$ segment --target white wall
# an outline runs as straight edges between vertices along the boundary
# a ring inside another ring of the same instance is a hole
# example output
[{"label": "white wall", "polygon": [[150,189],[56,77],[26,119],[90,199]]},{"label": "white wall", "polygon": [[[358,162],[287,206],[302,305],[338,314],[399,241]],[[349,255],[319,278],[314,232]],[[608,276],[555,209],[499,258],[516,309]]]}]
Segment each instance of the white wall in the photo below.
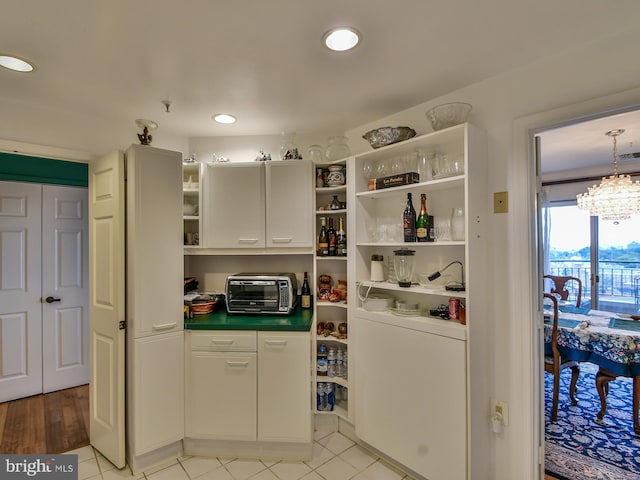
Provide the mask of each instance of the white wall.
[{"label": "white wall", "polygon": [[539,392],[534,384],[538,378],[533,357],[533,317],[537,307],[534,257],[535,239],[533,224],[534,167],[529,155],[530,147],[528,131],[561,124],[565,121],[634,104],[640,104],[640,63],[632,60],[637,56],[638,31],[622,32],[603,41],[584,45],[579,49],[562,52],[515,71],[492,78],[347,132],[353,151],[365,151],[371,148],[360,136],[374,127],[408,125],[421,134],[431,130],[424,113],[432,106],[451,101],[464,101],[474,105],[469,121],[485,129],[488,136],[489,162],[489,192],[509,191],[510,212],[506,214],[491,214],[492,197],[486,199],[490,222],[489,281],[494,287],[494,294],[488,300],[493,321],[493,366],[486,379],[493,387],[494,396],[510,404],[510,424],[501,435],[494,436],[495,464],[491,478],[506,480],[535,478],[535,446],[539,433]]}]

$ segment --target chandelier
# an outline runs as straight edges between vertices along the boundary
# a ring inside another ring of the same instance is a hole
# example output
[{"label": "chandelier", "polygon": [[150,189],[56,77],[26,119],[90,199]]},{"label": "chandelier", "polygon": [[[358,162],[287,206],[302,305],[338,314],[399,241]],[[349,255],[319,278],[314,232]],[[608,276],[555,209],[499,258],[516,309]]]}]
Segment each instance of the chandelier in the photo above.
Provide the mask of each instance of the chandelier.
[{"label": "chandelier", "polygon": [[605,133],[613,139],[613,158],[614,172],[610,177],[603,177],[601,183],[588,188],[588,192],[577,195],[578,209],[588,210],[591,216],[597,216],[603,220],[610,220],[616,224],[621,220],[629,219],[631,215],[640,213],[640,181],[632,182],[630,175],[618,175],[617,137],[626,131],[622,129],[616,129]]}]

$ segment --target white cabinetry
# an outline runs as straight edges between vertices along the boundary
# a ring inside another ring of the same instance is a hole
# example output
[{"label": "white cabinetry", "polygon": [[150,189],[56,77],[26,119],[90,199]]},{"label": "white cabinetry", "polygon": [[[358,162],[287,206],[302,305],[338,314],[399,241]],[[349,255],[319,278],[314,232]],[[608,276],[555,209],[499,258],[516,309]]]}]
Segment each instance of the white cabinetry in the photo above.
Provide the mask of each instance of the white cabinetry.
[{"label": "white cabinetry", "polygon": [[[482,382],[489,365],[489,337],[485,303],[488,290],[486,283],[486,229],[488,209],[486,165],[486,142],[484,133],[470,124],[462,124],[358,155],[348,164],[349,208],[355,218],[350,240],[355,243],[349,258],[355,272],[349,277],[350,315],[356,343],[351,352],[351,363],[356,366],[354,387],[356,430],[358,437],[420,474],[433,480],[472,478],[488,478],[490,433],[487,415],[489,411],[489,388]],[[364,169],[385,162],[395,165],[395,159],[414,153],[418,149],[439,153],[462,164],[464,169],[453,176],[441,176],[415,184],[369,191]],[[464,209],[465,240],[452,240],[438,232],[435,243],[403,243],[402,238],[402,214],[408,193],[412,193],[414,201],[426,193],[428,213],[434,215],[436,226],[447,222],[454,206]],[[388,262],[401,247],[415,250],[415,273],[412,286],[405,288],[389,281],[370,283],[370,259],[372,254],[383,255]],[[360,293],[383,293],[420,305],[421,315],[413,317],[399,317],[390,312],[367,312],[353,294],[360,287]],[[455,320],[445,320],[430,316],[429,310],[441,304],[447,305],[450,298],[459,299],[466,307],[466,326]],[[463,262],[466,292],[446,291],[446,284],[461,281],[461,268],[456,263],[443,272],[441,278],[431,284],[418,284],[419,274],[428,275],[440,270],[452,261]],[[379,426],[383,413],[393,420]],[[411,378],[415,385],[405,382],[403,378]],[[443,470],[445,461],[453,470]],[[452,452],[440,451],[444,445]]]},{"label": "white cabinetry", "polygon": [[256,441],[257,404],[257,385],[256,381],[257,369],[256,338],[255,332],[190,332],[191,344],[187,368],[187,413],[186,436],[196,438]]},{"label": "white cabinetry", "polygon": [[309,442],[312,434],[311,413],[309,402],[311,392],[309,379],[310,367],[310,341],[309,334],[305,332],[258,332],[258,441]]},{"label": "white cabinetry", "polygon": [[464,329],[452,327],[450,332],[432,329],[430,324],[439,320],[412,321],[402,318],[392,318],[368,312],[358,312],[352,320],[354,349],[357,353],[354,376],[358,380],[355,410],[357,414],[356,432],[359,437],[402,464],[430,479],[463,480],[467,478],[466,462],[467,458],[466,434],[467,424],[466,391],[466,350]]},{"label": "white cabinetry", "polygon": [[299,161],[282,162],[230,163],[207,164],[203,187],[203,242],[204,247],[235,249],[241,248],[290,247],[299,247],[310,248],[313,244],[311,222],[308,216],[311,205],[311,166],[309,162]]},{"label": "white cabinetry", "polygon": [[128,462],[135,471],[180,452],[181,440],[184,435],[184,397],[181,393],[184,383],[183,290],[183,243],[180,228],[182,220],[182,159],[180,153],[133,144],[126,152],[127,186],[126,276],[127,280],[126,311],[127,337],[127,386]]},{"label": "white cabinetry", "polygon": [[308,332],[206,331],[187,331],[188,348],[186,394],[187,399],[185,453],[204,454],[264,455],[269,444],[274,445],[269,454],[284,458],[288,456],[286,452],[278,450],[278,444],[298,444],[310,450],[312,439],[309,374],[310,370],[310,338]]}]

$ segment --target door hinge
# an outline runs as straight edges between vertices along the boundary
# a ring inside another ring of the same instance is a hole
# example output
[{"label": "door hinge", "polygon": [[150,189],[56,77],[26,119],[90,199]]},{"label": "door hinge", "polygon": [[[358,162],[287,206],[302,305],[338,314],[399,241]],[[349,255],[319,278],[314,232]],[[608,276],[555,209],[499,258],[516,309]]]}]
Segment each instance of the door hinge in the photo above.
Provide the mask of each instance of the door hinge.
[{"label": "door hinge", "polygon": [[125,328],[125,320],[123,320],[119,322],[119,330],[124,330]]}]

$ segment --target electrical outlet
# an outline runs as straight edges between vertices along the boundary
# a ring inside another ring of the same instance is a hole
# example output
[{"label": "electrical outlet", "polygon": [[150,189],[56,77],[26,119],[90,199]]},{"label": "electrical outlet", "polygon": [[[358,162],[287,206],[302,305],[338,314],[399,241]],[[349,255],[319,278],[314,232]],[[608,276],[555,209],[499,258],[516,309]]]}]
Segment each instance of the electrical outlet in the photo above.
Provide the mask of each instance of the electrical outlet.
[{"label": "electrical outlet", "polygon": [[508,213],[508,192],[494,192],[494,213]]},{"label": "electrical outlet", "polygon": [[508,426],[509,422],[509,415],[508,406],[507,402],[492,399],[491,402],[492,403],[491,414],[500,414],[502,419],[502,426]]}]

